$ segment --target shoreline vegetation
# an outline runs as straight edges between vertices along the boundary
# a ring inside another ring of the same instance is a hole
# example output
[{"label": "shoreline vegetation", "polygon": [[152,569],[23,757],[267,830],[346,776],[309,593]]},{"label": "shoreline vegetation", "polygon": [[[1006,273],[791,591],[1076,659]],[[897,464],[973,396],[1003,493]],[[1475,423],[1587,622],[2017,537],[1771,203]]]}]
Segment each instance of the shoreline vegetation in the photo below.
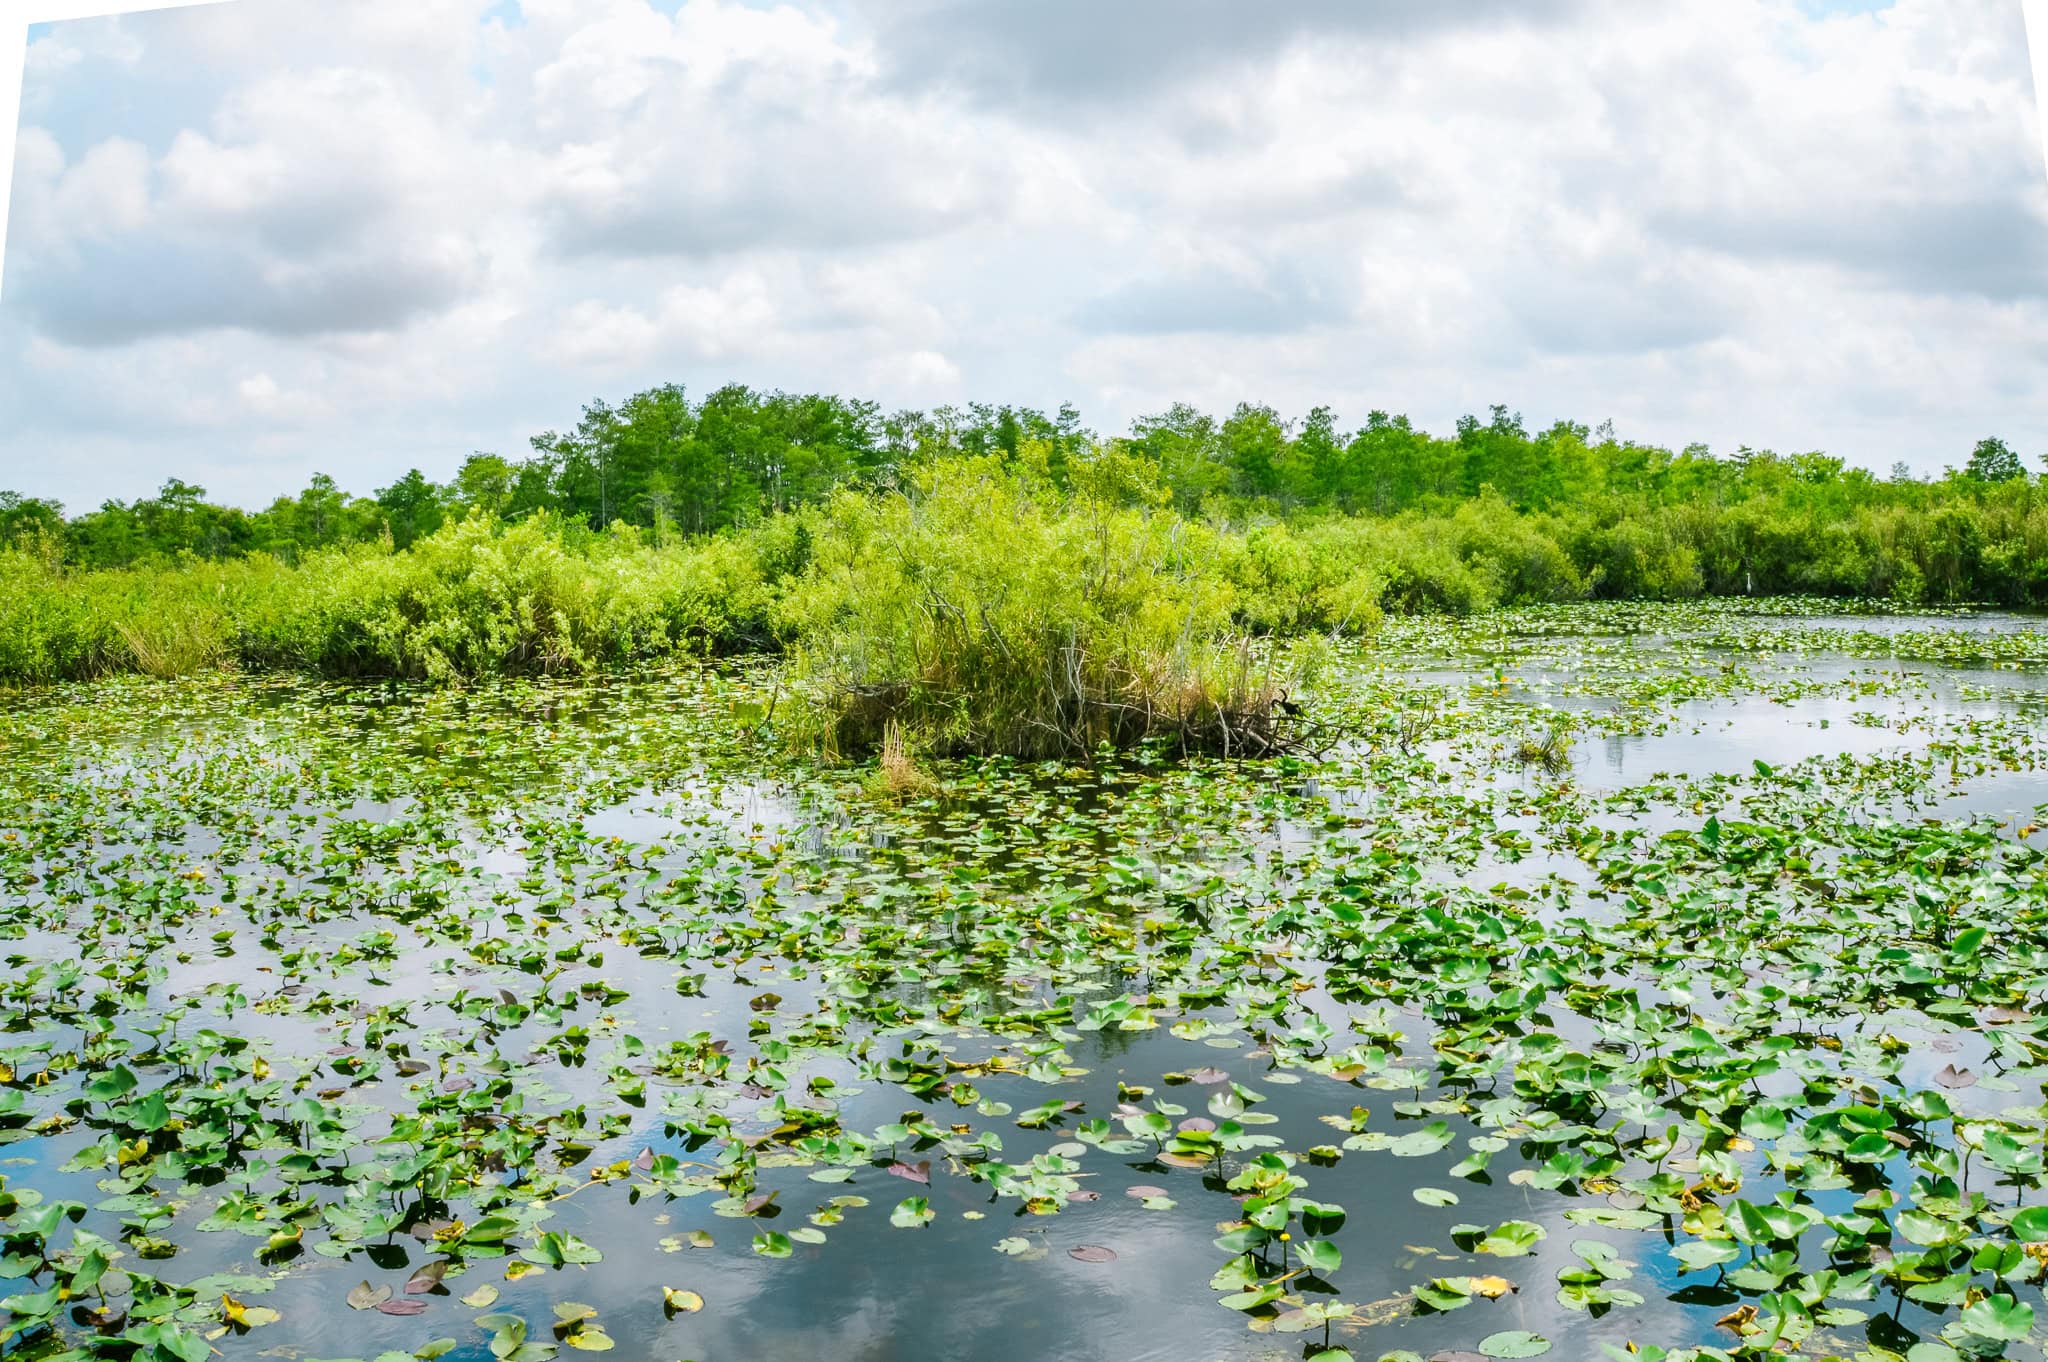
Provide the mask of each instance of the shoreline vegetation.
[{"label": "shoreline vegetation", "polygon": [[1981,442],[1968,467],[1938,480],[1882,479],[1821,455],[1669,453],[1564,424],[1532,437],[1503,409],[1443,440],[1383,416],[1340,438],[1321,409],[1299,424],[1247,406],[1220,423],[1179,407],[1115,440],[1088,436],[1073,418],[982,408],[918,425],[837,399],[718,393],[696,406],[664,388],[614,408],[595,403],[576,432],[541,436],[522,464],[476,455],[446,487],[412,474],[374,499],[348,497],[326,481],[255,516],[205,504],[198,489],[173,482],[159,499],[66,519],[50,504],[0,495],[0,684],[31,685],[137,672],[166,677],[225,667],[456,684],[501,675],[589,673],[679,654],[783,653],[792,697],[785,730],[824,753],[1075,755],[1165,738],[1186,750],[1270,754],[1302,740],[1296,720],[1324,638],[1370,633],[1385,616],[1580,601],[1808,595],[1898,603],[2048,606],[2048,480],[2029,477],[1999,441]]}]

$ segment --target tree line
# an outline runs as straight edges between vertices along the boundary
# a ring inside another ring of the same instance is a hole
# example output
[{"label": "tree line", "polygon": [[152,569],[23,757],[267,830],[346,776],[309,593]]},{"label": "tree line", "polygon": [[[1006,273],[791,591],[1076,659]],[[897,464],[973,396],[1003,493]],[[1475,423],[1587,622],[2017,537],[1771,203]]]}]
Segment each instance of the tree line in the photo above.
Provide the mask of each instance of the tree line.
[{"label": "tree line", "polygon": [[621,523],[641,529],[656,545],[747,525],[821,500],[836,487],[889,482],[913,465],[951,455],[1034,459],[1058,483],[1072,464],[1116,453],[1142,459],[1176,509],[1188,514],[1376,515],[1445,510],[1483,496],[1534,513],[1623,499],[1633,508],[1770,501],[1814,514],[1890,505],[1920,508],[2040,481],[2005,440],[1980,439],[1961,464],[1926,480],[1897,464],[1887,478],[1817,451],[1786,455],[1745,447],[1721,456],[1696,443],[1676,451],[1619,438],[1613,428],[1561,420],[1536,432],[1503,405],[1459,421],[1451,435],[1431,435],[1404,417],[1374,410],[1356,430],[1343,431],[1328,406],[1291,420],[1269,406],[1243,403],[1220,419],[1183,403],[1138,419],[1123,436],[1098,437],[1069,404],[1050,414],[1024,407],[982,404],[885,414],[874,401],[727,385],[696,401],[674,383],[585,407],[574,427],[535,434],[524,458],[474,452],[442,483],[415,469],[365,497],[320,474],[302,491],[254,512],[210,502],[202,487],[171,477],[156,495],[71,515],[53,501],[0,491],[0,544],[28,548],[52,562],[84,569],[267,553],[292,563],[311,550],[388,538],[401,549],[475,510],[506,521],[547,513],[567,526],[599,530]]}]

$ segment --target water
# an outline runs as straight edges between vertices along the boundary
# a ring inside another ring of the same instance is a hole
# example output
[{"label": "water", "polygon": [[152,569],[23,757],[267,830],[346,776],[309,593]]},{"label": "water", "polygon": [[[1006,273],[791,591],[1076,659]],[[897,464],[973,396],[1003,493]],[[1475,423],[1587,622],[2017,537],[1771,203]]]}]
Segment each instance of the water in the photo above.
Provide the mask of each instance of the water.
[{"label": "water", "polygon": [[[277,1322],[211,1340],[225,1356],[375,1357],[453,1339],[452,1358],[491,1356],[480,1315],[517,1314],[545,1342],[558,1305],[587,1304],[622,1357],[1300,1358],[1332,1342],[1360,1357],[1463,1351],[1504,1330],[1530,1330],[1572,1359],[1628,1343],[1733,1343],[1717,1319],[1762,1295],[1679,1270],[1663,1234],[1569,1218],[1641,1201],[1603,1188],[1668,1168],[1703,1177],[1698,1132],[1659,1157],[1640,1144],[1655,1122],[1585,1107],[1583,1127],[1625,1131],[1614,1169],[1545,1186],[1544,1162],[1600,1143],[1544,1131],[1579,1106],[1568,1087],[1530,1098],[1563,1052],[1615,1066],[1603,1101],[1635,1084],[1644,1043],[1617,1038],[1640,1016],[1684,1015],[1723,1029],[1736,1053],[1770,1031],[1808,1068],[1760,1075],[1756,1088],[1814,1113],[1864,1092],[1943,1092],[1959,1113],[1990,1120],[2039,1100],[2039,1070],[1999,1057],[1998,1026],[1895,999],[1798,1022],[1794,1005],[1754,1007],[1712,970],[1852,988],[1875,967],[1823,920],[1834,902],[1802,880],[1916,839],[1885,822],[1940,818],[1962,839],[1942,891],[1982,906],[1978,867],[2002,857],[2014,923],[2038,920],[2039,864],[2014,835],[2048,797],[2040,766],[2047,674],[2020,620],[1709,616],[1435,630],[1349,658],[1334,685],[1332,721],[1351,736],[1324,761],[1254,766],[951,769],[947,797],[903,808],[876,802],[857,772],[814,770],[763,750],[733,717],[764,684],[756,672],[704,671],[456,696],[254,682],[130,685],[17,698],[0,725],[0,876],[11,962],[1,1052],[26,1111],[0,1128],[4,1193],[82,1203],[76,1229],[106,1239],[119,1269],[204,1287],[174,1313],[195,1334],[219,1330],[221,1290],[278,1312]],[[1218,1229],[1242,1216],[1247,1147],[1196,1169],[1076,1140],[1088,1122],[1165,1100],[1195,1119],[1236,1082],[1315,1200],[1344,1207],[1340,1268],[1284,1282],[1294,1304],[1345,1300],[1357,1313],[1297,1334],[1220,1305]],[[438,1289],[408,1297],[405,1282],[486,1210],[547,1209],[509,1241],[515,1253],[547,1230],[589,1243],[602,1261],[507,1277],[508,1258],[473,1247]],[[1757,876],[1696,852],[1705,819],[1784,826],[1821,869]],[[1589,1315],[1556,1294],[1586,1241],[1612,1245],[1642,1303]],[[1062,1150],[1081,1196],[1037,1215],[972,1171]],[[1654,935],[1613,955],[1612,923],[1726,894],[1731,940]],[[286,1175],[302,1136],[285,1112],[306,1096],[355,1122],[307,1183]],[[1953,1325],[1959,1311],[1905,1301],[1898,1320],[1808,1324],[1845,1350]],[[1369,1148],[1311,1161],[1310,1146],[1343,1144],[1356,1106],[1390,1139],[1446,1120],[1450,1143],[1414,1157]],[[140,1128],[126,1096],[84,1101],[83,1085],[120,1067],[185,1113],[183,1130]],[[450,1164],[479,1179],[421,1200],[397,1170],[438,1120]],[[1417,1283],[1497,1273],[1516,1289],[1445,1313],[1417,1307]],[[868,1138],[911,1116],[920,1130],[845,1156],[803,1150],[789,1121]],[[1453,1226],[1540,1225],[1531,1253],[1506,1258],[1461,1247]],[[1755,1202],[1799,1181],[1767,1167],[1770,1137],[1725,1151]],[[1584,996],[1512,1004],[1548,942]],[[1561,762],[1527,764],[1517,747],[1563,721],[1571,730]],[[349,1308],[357,1282],[426,1305],[415,1315]],[[1829,894],[1912,875],[1890,858],[1837,876]],[[391,1228],[353,1233],[322,1206],[391,1210]],[[165,1052],[209,1028],[233,1048],[178,1065]],[[1916,1173],[1897,1155],[1850,1171],[1905,1191]],[[922,1229],[892,1226],[891,1208],[922,1195],[935,1215]],[[1783,936],[1845,954],[1786,969]],[[1385,723],[1431,694],[1408,751]],[[752,1215],[690,1176],[735,1173]],[[1505,1143],[1481,1173],[1451,1169],[1497,1132]],[[1830,1263],[1822,1229],[1797,1241],[1804,1271]],[[1808,1199],[1840,1217],[1858,1192],[1819,1185]],[[1045,1101],[1079,1104],[1038,1130],[1017,1121]],[[700,1293],[702,1312],[664,1311],[664,1286]],[[675,1158],[682,1196],[653,1185],[648,1165]],[[1503,945],[1458,944],[1489,917],[1504,923]],[[199,1227],[246,1203],[253,1233]],[[824,1232],[762,1257],[755,1235]],[[1763,911],[1785,922],[1751,941],[1733,929]],[[451,1105],[502,1080],[508,1087],[465,1117]],[[1662,1082],[1694,1102],[1712,1085],[1684,1075]],[[261,1251],[289,1223],[304,1227],[297,1249]],[[28,1295],[54,1279],[47,1269],[0,1286]],[[1335,903],[1357,904],[1366,926],[1332,926]],[[1173,1207],[1145,1207],[1130,1187],[1163,1187]],[[1130,1020],[1077,1024],[1121,998]],[[123,1220],[153,1205],[169,1215],[125,1234]],[[1457,1205],[1423,1205],[1416,1188],[1454,1191]],[[106,972],[53,983],[66,961]],[[1873,636],[1920,655],[1875,658]],[[929,1184],[890,1173],[929,1161]]]}]

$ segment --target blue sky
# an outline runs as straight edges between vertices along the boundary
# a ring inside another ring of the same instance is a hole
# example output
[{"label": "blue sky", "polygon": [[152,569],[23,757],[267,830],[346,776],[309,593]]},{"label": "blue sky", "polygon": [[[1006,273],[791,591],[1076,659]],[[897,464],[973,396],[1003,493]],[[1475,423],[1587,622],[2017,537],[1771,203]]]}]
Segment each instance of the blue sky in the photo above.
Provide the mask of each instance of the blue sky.
[{"label": "blue sky", "polygon": [[1568,416],[1662,443],[1828,450],[1872,467],[1955,463],[1985,433],[2048,451],[2048,193],[2019,18],[2010,0],[1469,0],[1302,0],[1278,10],[1221,0],[847,1],[808,6],[714,0],[243,0],[206,8],[40,27],[30,48],[0,341],[0,486],[86,506],[186,476],[233,501],[257,505],[323,471],[364,492],[416,466],[443,477],[473,448],[519,454],[531,432],[572,421],[582,401],[675,380],[700,393],[727,381],[864,394],[896,407],[983,400],[1076,405],[1102,431],[1174,402],[1334,407],[1346,423],[1387,408],[1439,429],[1499,401],[1540,423]]}]

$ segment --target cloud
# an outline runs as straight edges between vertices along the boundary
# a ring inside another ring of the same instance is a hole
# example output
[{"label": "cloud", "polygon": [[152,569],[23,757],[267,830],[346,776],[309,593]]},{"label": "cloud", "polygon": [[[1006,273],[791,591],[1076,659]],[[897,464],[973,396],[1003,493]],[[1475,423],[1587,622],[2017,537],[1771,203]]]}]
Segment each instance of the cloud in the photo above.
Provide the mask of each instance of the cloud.
[{"label": "cloud", "polygon": [[905,384],[915,391],[944,394],[955,394],[960,387],[962,376],[960,369],[943,354],[928,350],[918,350],[902,359],[902,377]]},{"label": "cloud", "polygon": [[112,235],[144,227],[149,216],[149,163],[141,145],[121,137],[97,143],[74,165],[66,165],[62,150],[48,134],[32,127],[22,135],[17,153],[15,193],[27,202],[18,229],[29,248],[63,249],[67,242],[103,241]]},{"label": "cloud", "polygon": [[[879,89],[870,47],[826,20],[783,7],[768,9],[696,0],[668,19],[643,6],[544,8],[538,22],[563,27],[561,50],[531,75],[531,118],[537,137],[553,147],[538,200],[555,246],[564,253],[642,257],[727,255],[756,249],[843,250],[929,236],[1001,213],[1010,176],[996,167],[988,129],[963,128],[942,109]],[[595,11],[599,21],[568,26]]]},{"label": "cloud", "polygon": [[0,347],[0,485],[88,504],[190,470],[220,495],[261,504],[322,466],[359,491],[563,424],[583,401],[665,381],[841,391],[910,407],[976,398],[1078,407],[1103,431],[1174,400],[1406,412],[1436,429],[1501,400],[1537,419],[1615,417],[1636,438],[1831,450],[1872,466],[1954,463],[1982,433],[2048,444],[2038,374],[2048,355],[2048,194],[2019,19],[2005,0],[1902,0],[1871,12],[1815,15],[1799,0],[1309,1],[1261,9],[1223,0],[776,3],[772,0],[266,0],[58,26],[31,46]]},{"label": "cloud", "polygon": [[246,377],[236,385],[236,392],[245,410],[254,418],[291,427],[303,427],[319,421],[332,420],[336,412],[329,403],[313,393],[284,390],[268,372],[259,372]]},{"label": "cloud", "polygon": [[[1676,85],[1686,79],[1680,65],[1705,63],[1717,72],[1710,101],[1656,98],[1654,82],[1631,83],[1611,105],[1636,138],[1619,150],[1632,169],[1640,224],[1674,246],[1762,264],[1796,261],[1822,273],[1845,272],[1865,286],[1918,294],[1968,293],[2000,301],[2039,297],[2048,283],[2048,212],[2021,19],[2015,7],[1966,0],[1953,6],[1904,2],[1877,15],[1841,16],[1819,23],[1762,25],[1755,19],[1718,51],[1660,45],[1650,69]],[[1613,166],[1583,168],[1580,183],[1613,178]]]},{"label": "cloud", "polygon": [[1435,0],[1383,0],[1365,5],[1348,0],[1298,0],[1279,6],[1246,5],[1234,0],[1123,0],[1110,6],[1087,0],[1042,0],[1020,5],[1005,0],[887,0],[869,7],[885,34],[881,45],[893,79],[909,89],[940,86],[981,102],[1003,106],[1125,103],[1133,99],[1199,84],[1221,69],[1254,67],[1296,46],[1343,39],[1406,46],[1450,30],[1557,23],[1586,7],[1575,0],[1468,0],[1454,5]]},{"label": "cloud", "polygon": [[743,273],[706,288],[680,284],[665,291],[652,310],[609,304],[599,299],[586,299],[571,307],[563,320],[553,349],[566,362],[586,366],[645,363],[658,354],[682,354],[698,360],[718,360],[745,348],[777,327],[775,307],[763,278]]},{"label": "cloud", "polygon": [[794,108],[774,98],[748,98],[744,80],[716,94],[651,94],[624,136],[566,148],[553,159],[552,185],[540,201],[554,246],[564,255],[611,255],[632,258],[730,255],[763,249],[843,251],[934,235],[994,215],[1001,209],[1001,187],[974,172],[968,147],[921,124],[914,114],[856,102],[812,108]]},{"label": "cloud", "polygon": [[2048,292],[2048,218],[2041,205],[2012,197],[1945,198],[1937,186],[1926,199],[1899,193],[1838,199],[1821,212],[1775,207],[1740,214],[1723,208],[1696,215],[1658,214],[1653,225],[1670,240],[1742,257],[1799,262],[1856,273],[1878,284],[1916,293],[1966,293],[1996,299],[2037,298]]},{"label": "cloud", "polygon": [[162,154],[151,158],[139,142],[117,137],[96,144],[68,166],[48,133],[31,131],[36,149],[18,175],[17,198],[27,206],[21,253],[10,262],[16,298],[48,336],[81,345],[117,345],[152,336],[237,327],[287,338],[393,329],[473,295],[488,270],[488,224],[469,219],[465,191],[476,175],[465,152],[388,73],[327,67],[293,76],[265,75],[223,95],[206,129],[180,129]]},{"label": "cloud", "polygon": [[1217,331],[1250,334],[1284,334],[1346,319],[1346,288],[1336,279],[1315,279],[1293,269],[1241,271],[1213,268],[1175,277],[1139,279],[1120,284],[1083,304],[1076,312],[1076,321],[1082,331],[1099,334],[1162,334]]},{"label": "cloud", "polygon": [[1637,271],[1567,274],[1539,269],[1516,279],[1504,298],[1508,310],[1537,351],[1550,356],[1589,356],[1643,354],[1698,345],[1726,335],[1737,314],[1725,298],[1700,281],[1679,270],[1648,268]]},{"label": "cloud", "polygon": [[154,336],[189,335],[219,328],[240,328],[284,339],[387,329],[445,307],[458,298],[471,263],[458,247],[441,250],[432,243],[402,252],[353,250],[323,254],[314,260],[256,259],[244,244],[203,239],[175,230],[158,237],[125,239],[117,244],[80,241],[71,248],[73,267],[56,275],[27,273],[12,298],[36,319],[43,335],[78,346],[115,346]]}]

